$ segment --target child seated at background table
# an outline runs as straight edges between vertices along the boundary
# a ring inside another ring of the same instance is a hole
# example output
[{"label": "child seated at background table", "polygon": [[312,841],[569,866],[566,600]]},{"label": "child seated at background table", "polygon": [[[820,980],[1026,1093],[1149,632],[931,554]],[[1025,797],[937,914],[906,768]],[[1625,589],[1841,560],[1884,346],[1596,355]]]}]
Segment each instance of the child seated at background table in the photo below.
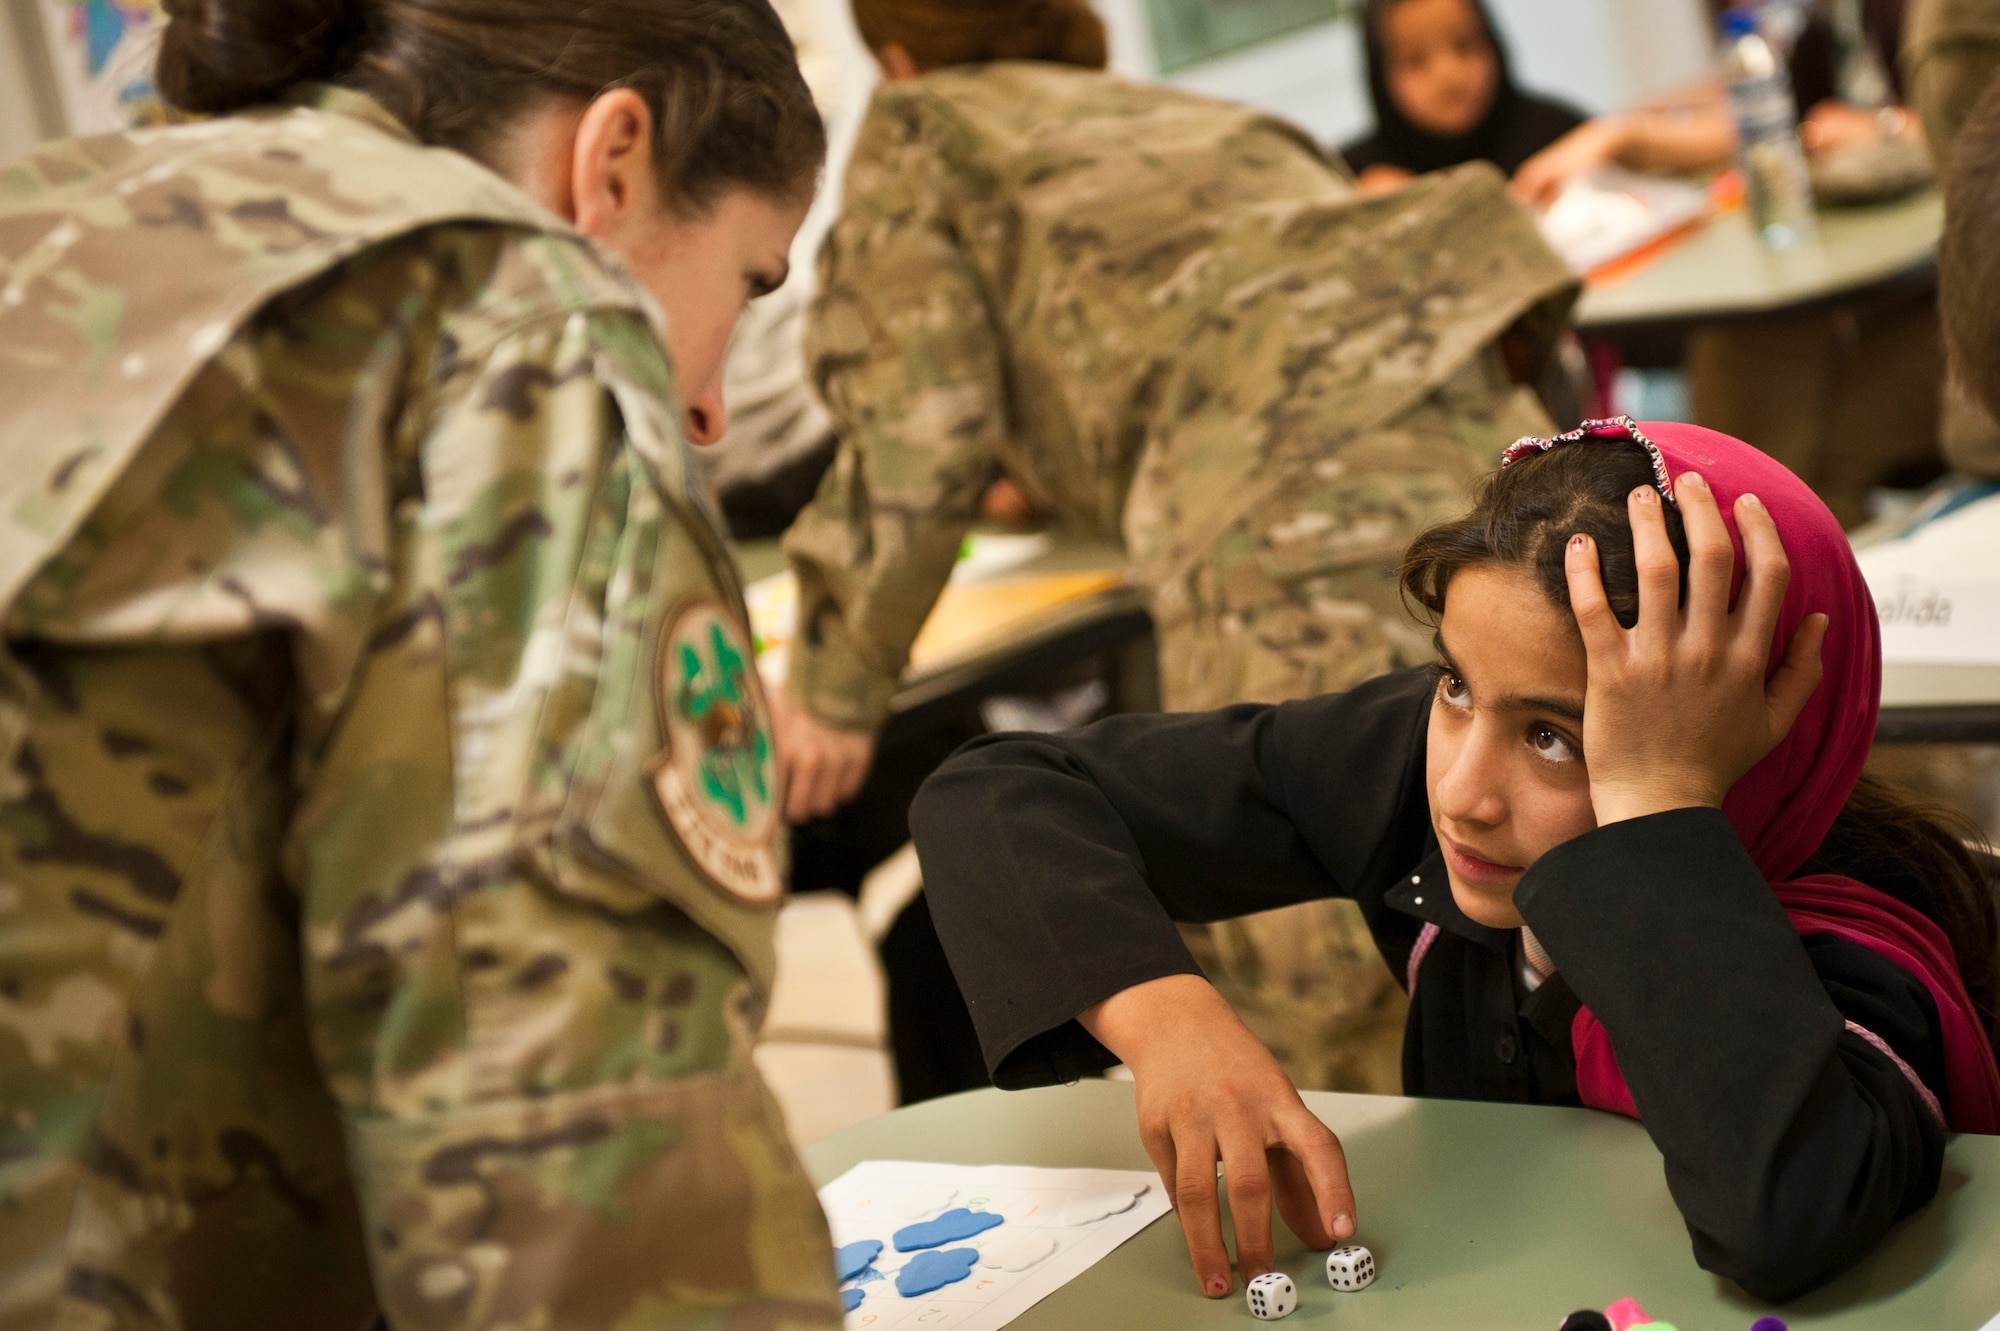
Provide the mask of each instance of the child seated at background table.
[{"label": "child seated at background table", "polygon": [[1354,1235],[1358,1219],[1339,1144],[1191,962],[1172,921],[1205,921],[1331,895],[1353,898],[1412,995],[1403,1069],[1408,1094],[1595,1107],[1638,1117],[1653,1137],[1701,1265],[1764,1298],[1787,1299],[1833,1277],[1935,1194],[1949,1131],[2000,1132],[1993,905],[1975,859],[1935,817],[1864,775],[1881,690],[1877,616],[1838,523],[1798,479],[1745,443],[1692,426],[1619,421],[1516,445],[1471,514],[1420,535],[1404,561],[1403,587],[1437,622],[1438,664],[1303,702],[1111,720],[1066,736],[991,736],[965,748],[924,787],[911,814],[931,909],[1001,1087],[1062,1082],[1122,1060],[1135,1076],[1141,1134],[1177,1207],[1204,1292],[1230,1291],[1214,1164],[1224,1163],[1243,1277],[1272,1267],[1271,1204],[1310,1247]]},{"label": "child seated at background table", "polygon": [[1369,0],[1361,14],[1370,97],[1377,124],[1369,135],[1340,149],[1362,188],[1394,187],[1416,175],[1479,160],[1489,161],[1511,176],[1524,162],[1584,122],[1587,117],[1566,104],[1522,91],[1513,79],[1508,55],[1483,0]]},{"label": "child seated at background table", "polygon": [[1369,0],[1361,15],[1370,98],[1377,123],[1369,135],[1340,149],[1363,192],[1395,189],[1415,176],[1474,161],[1490,161],[1511,178],[1516,196],[1545,209],[1573,176],[1614,163],[1635,169],[1672,171],[1708,168],[1725,163],[1734,147],[1734,129],[1718,87],[1708,85],[1629,112],[1588,118],[1567,103],[1526,92],[1515,83],[1507,51],[1483,0]]}]

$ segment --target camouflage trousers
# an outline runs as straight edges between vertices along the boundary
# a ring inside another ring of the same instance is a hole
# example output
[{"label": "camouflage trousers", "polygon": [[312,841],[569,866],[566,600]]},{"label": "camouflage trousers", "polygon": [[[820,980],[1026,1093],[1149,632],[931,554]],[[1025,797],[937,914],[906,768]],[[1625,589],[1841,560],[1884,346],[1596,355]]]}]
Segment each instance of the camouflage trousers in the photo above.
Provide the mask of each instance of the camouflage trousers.
[{"label": "camouflage trousers", "polygon": [[[1203,710],[1241,701],[1277,702],[1344,690],[1385,672],[1431,660],[1430,629],[1412,617],[1399,596],[1398,567],[1403,549],[1421,530],[1466,511],[1476,484],[1515,438],[1550,432],[1551,422],[1531,393],[1508,385],[1495,359],[1487,357],[1386,426],[1360,435],[1332,455],[1308,462],[1178,576],[1150,592],[1160,651],[1163,701],[1168,710]],[[1407,1003],[1353,902],[1322,901],[1182,931],[1204,969],[1300,1088],[1394,1094],[1401,1090],[1400,1053]]]}]

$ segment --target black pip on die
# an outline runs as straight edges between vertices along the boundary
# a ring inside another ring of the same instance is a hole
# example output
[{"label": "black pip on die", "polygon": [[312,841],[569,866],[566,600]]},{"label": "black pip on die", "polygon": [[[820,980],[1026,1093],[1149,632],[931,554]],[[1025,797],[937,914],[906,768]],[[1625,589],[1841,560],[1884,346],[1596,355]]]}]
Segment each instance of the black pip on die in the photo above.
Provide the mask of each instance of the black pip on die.
[{"label": "black pip on die", "polygon": [[1276,1320],[1290,1315],[1298,1307],[1298,1291],[1292,1279],[1283,1273],[1273,1272],[1255,1277],[1248,1283],[1246,1296],[1251,1314],[1261,1320]]},{"label": "black pip on die", "polygon": [[1346,1245],[1330,1252],[1326,1260],[1326,1273],[1329,1283],[1334,1289],[1349,1292],[1360,1289],[1372,1282],[1376,1273],[1375,1260],[1367,1248],[1357,1245]]}]

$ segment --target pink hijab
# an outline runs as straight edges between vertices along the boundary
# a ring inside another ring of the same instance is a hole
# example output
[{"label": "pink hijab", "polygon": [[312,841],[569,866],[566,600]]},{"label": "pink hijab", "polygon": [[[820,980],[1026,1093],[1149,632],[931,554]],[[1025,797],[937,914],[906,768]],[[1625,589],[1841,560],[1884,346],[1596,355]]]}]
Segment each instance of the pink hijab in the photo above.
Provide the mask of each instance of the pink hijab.
[{"label": "pink hijab", "polygon": [[[1740,586],[1744,557],[1732,514],[1737,497],[1755,493],[1775,519],[1793,570],[1774,639],[1774,662],[1807,615],[1825,611],[1832,621],[1823,651],[1824,678],[1787,737],[1732,787],[1722,808],[1800,934],[1831,933],[1868,948],[1920,979],[1934,998],[1941,1024],[1952,1130],[2000,1135],[2000,1079],[1991,1045],[1962,982],[1949,941],[1935,922],[1903,903],[1865,884],[1839,876],[1792,877],[1822,842],[1855,786],[1872,744],[1880,699],[1881,657],[1876,609],[1841,527],[1816,495],[1784,466],[1740,440],[1695,426],[1675,423],[1638,423],[1624,418],[1592,422],[1552,440],[1524,439],[1508,450],[1501,465],[1556,446],[1593,440],[1630,440],[1649,449],[1663,490],[1684,471],[1698,470],[1712,489],[1737,550],[1737,581]],[[1589,1106],[1639,1117],[1604,1028],[1586,1007],[1571,1027],[1581,1098]],[[1881,1038],[1849,1021],[1848,1028],[1895,1061],[1940,1121],[1944,1118],[1935,1095]]]}]

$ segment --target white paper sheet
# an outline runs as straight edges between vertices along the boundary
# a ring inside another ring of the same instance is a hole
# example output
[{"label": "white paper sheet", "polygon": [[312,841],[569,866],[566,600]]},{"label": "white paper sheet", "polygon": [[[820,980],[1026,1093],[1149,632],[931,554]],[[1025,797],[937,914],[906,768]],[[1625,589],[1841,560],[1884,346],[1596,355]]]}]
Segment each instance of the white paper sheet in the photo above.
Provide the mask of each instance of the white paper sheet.
[{"label": "white paper sheet", "polygon": [[1706,191],[1681,182],[1641,176],[1613,168],[1571,181],[1541,220],[1541,229],[1549,244],[1578,273],[1588,273],[1704,216],[1709,208]]},{"label": "white paper sheet", "polygon": [[1912,534],[1858,551],[1857,558],[1874,598],[1880,618],[1883,659],[1892,663],[1983,665],[2000,664],[2000,496],[1992,496],[1922,526]]},{"label": "white paper sheet", "polygon": [[[883,1331],[905,1325],[948,1326],[957,1331],[997,1331],[1151,1224],[1171,1209],[1155,1176],[1148,1172],[872,1161],[862,1163],[819,1191],[837,1246],[872,1238],[885,1245],[873,1268],[884,1278],[848,1284],[864,1291],[863,1302],[845,1318],[848,1331]],[[895,1273],[917,1254],[895,1252],[893,1233],[913,1221],[905,1214],[912,1199],[932,1200],[949,1193],[951,1206],[1003,1215],[1004,1224],[943,1248],[971,1247],[996,1257],[995,1265],[977,1264],[967,1279],[922,1296],[907,1299],[896,1291]],[[1130,1209],[1073,1228],[1057,1224],[1058,1215],[1068,1204],[1144,1189]],[[1022,1271],[1003,1270],[1018,1255],[1051,1241],[1055,1251]]]}]

